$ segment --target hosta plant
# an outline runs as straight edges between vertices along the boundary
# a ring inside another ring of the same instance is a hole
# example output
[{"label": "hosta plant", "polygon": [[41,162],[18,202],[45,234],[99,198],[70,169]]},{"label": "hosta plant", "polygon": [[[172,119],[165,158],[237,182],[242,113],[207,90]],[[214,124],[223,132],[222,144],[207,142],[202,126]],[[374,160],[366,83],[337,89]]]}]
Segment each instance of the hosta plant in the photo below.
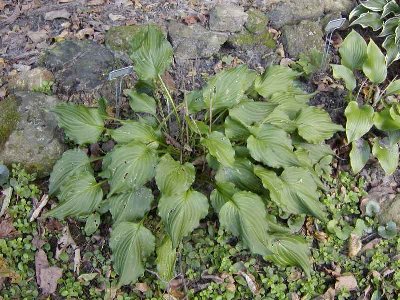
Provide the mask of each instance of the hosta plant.
[{"label": "hosta plant", "polygon": [[363,28],[369,27],[376,31],[380,30],[380,37],[384,37],[383,47],[386,49],[386,59],[388,66],[394,61],[400,59],[400,6],[397,0],[368,0],[366,1],[362,1],[358,6],[354,8],[349,17],[350,20],[355,19],[351,24],[352,25],[360,24]]},{"label": "hosta plant", "polygon": [[[240,239],[252,252],[281,265],[296,265],[302,267],[307,275],[312,271],[308,255],[309,245],[302,236],[293,234],[267,207],[278,207],[283,214],[308,215],[321,219],[327,218],[323,206],[319,201],[319,191],[323,186],[319,177],[330,173],[331,149],[323,142],[342,127],[332,123],[327,112],[307,104],[310,96],[296,86],[297,72],[283,66],[270,66],[261,76],[243,65],[222,71],[210,79],[203,89],[187,93],[181,103],[175,102],[162,76],[170,66],[173,55],[172,48],[160,30],[151,25],[139,31],[133,38],[131,57],[139,80],[135,88],[129,92],[130,105],[135,117],[128,120],[118,120],[107,114],[103,101],[99,108],[90,108],[73,104],[60,104],[54,111],[66,135],[81,146],[112,138],[117,145],[102,157],[89,157],[81,147],[66,151],[56,164],[50,177],[49,192],[57,197],[58,203],[46,216],[58,218],[77,217],[86,221],[86,233],[92,234],[100,222],[101,214],[110,213],[113,221],[110,240],[114,267],[119,276],[119,285],[135,282],[144,273],[146,261],[156,251],[157,274],[165,283],[174,277],[174,268],[177,250],[182,242],[211,211],[218,214],[220,226]],[[158,214],[162,224],[158,230],[146,228],[150,215]],[[94,171],[93,163],[102,160],[101,171]]]},{"label": "hosta plant", "polygon": [[357,173],[364,167],[370,157],[372,144],[372,154],[376,157],[387,174],[393,173],[397,169],[399,157],[398,143],[400,139],[400,107],[396,96],[400,94],[400,80],[394,80],[387,84],[387,67],[385,63],[385,57],[379,48],[372,39],[367,44],[361,35],[353,30],[344,40],[339,50],[341,58],[341,65],[332,65],[334,78],[343,80],[349,93],[349,102],[345,111],[346,121],[346,132],[347,140],[351,145],[350,160],[353,171]]}]

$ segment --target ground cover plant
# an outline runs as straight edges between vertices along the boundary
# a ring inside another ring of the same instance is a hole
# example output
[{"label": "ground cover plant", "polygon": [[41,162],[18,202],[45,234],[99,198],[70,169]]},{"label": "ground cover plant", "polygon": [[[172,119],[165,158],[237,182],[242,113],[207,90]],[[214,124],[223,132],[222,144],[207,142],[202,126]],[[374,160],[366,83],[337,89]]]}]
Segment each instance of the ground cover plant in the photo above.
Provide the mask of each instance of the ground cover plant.
[{"label": "ground cover plant", "polygon": [[[296,86],[296,78],[299,74],[287,67],[271,66],[260,76],[244,65],[222,71],[210,79],[203,89],[188,93],[183,104],[176,105],[161,75],[171,66],[172,48],[160,30],[153,26],[148,26],[137,33],[133,40],[131,56],[141,86],[146,85],[151,91],[148,95],[135,88],[130,94],[132,110],[139,115],[134,120],[118,120],[107,115],[103,105],[98,108],[89,108],[73,104],[60,104],[55,110],[59,124],[70,139],[81,145],[97,142],[101,138],[111,138],[117,142],[116,147],[102,158],[101,172],[94,172],[91,165],[92,160],[80,149],[68,150],[56,164],[50,178],[49,192],[60,201],[46,216],[62,219],[72,216],[86,220],[86,228],[96,229],[103,213],[110,211],[113,218],[110,244],[113,254],[114,267],[120,276],[119,285],[135,282],[144,273],[144,261],[157,249],[158,274],[167,281],[174,277],[176,250],[183,241],[209,212],[209,203],[204,191],[194,189],[200,184],[212,190],[210,196],[213,209],[218,215],[221,226],[242,240],[252,253],[258,254],[280,265],[299,265],[309,277],[311,270],[308,254],[309,245],[301,236],[292,234],[289,229],[277,222],[275,216],[268,213],[266,206],[272,200],[282,211],[293,215],[306,214],[326,221],[326,212],[319,200],[319,190],[324,187],[319,177],[328,173],[332,152],[323,142],[342,127],[332,123],[327,112],[307,104],[311,96]],[[156,243],[154,235],[146,226],[146,217],[153,208],[161,218],[165,237],[162,243]],[[195,164],[210,174],[210,179],[197,179]],[[111,128],[106,125],[110,120],[120,125]],[[170,111],[163,112],[162,101],[169,107]],[[152,189],[160,196],[155,202]],[[172,132],[171,126],[177,126],[176,132]],[[196,111],[201,115],[201,119],[195,116]],[[156,186],[148,184],[154,179]]]}]

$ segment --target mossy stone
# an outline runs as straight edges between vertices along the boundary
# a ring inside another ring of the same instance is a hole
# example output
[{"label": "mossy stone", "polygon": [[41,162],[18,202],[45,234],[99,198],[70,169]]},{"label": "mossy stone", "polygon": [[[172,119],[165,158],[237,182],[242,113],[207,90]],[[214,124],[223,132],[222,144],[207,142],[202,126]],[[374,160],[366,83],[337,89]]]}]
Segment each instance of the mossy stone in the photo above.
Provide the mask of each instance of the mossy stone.
[{"label": "mossy stone", "polygon": [[105,36],[105,42],[106,46],[112,50],[124,52],[128,54],[130,50],[131,46],[131,42],[133,35],[142,27],[137,25],[128,25],[122,26],[111,27],[107,32]]},{"label": "mossy stone", "polygon": [[2,101],[0,101],[0,146],[7,140],[9,136],[15,128],[20,118],[18,111],[18,105],[14,98],[9,97]]},{"label": "mossy stone", "polygon": [[272,36],[270,32],[266,30],[264,30],[264,32],[258,34],[254,34],[250,32],[246,31],[244,31],[235,35],[229,40],[231,44],[240,48],[240,47],[253,46],[257,46],[262,45],[272,49],[276,47],[276,43]]},{"label": "mossy stone", "polygon": [[245,24],[245,28],[251,33],[261,33],[265,31],[268,24],[269,19],[268,18],[264,13],[259,10],[251,8],[247,11],[248,17],[247,21]]}]

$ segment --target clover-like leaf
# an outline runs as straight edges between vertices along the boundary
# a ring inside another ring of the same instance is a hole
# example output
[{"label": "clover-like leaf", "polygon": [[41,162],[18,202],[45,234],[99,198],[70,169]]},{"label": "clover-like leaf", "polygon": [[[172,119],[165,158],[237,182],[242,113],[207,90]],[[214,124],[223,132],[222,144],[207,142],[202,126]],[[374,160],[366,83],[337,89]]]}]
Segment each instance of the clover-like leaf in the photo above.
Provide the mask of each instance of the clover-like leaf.
[{"label": "clover-like leaf", "polygon": [[370,157],[371,151],[371,149],[367,141],[363,139],[359,139],[352,142],[352,148],[349,155],[350,159],[351,166],[354,173],[356,173],[360,172],[368,161]]},{"label": "clover-like leaf", "polygon": [[371,39],[368,45],[367,50],[367,57],[363,64],[362,68],[364,73],[373,83],[377,84],[381,83],[386,80],[387,72],[386,61],[385,57],[379,48],[372,39]]},{"label": "clover-like leaf", "polygon": [[148,113],[154,115],[156,114],[156,102],[154,98],[144,93],[138,93],[137,91],[133,90],[129,90],[127,96],[128,94],[129,100],[129,104],[131,108],[134,112],[143,113]]},{"label": "clover-like leaf", "polygon": [[146,258],[154,252],[155,244],[155,238],[151,232],[140,223],[126,222],[121,222],[112,229],[110,240],[110,247],[112,251],[112,259],[114,263],[114,267],[119,276],[119,286],[136,282],[139,277],[143,275],[144,271],[144,265]]},{"label": "clover-like leaf", "polygon": [[151,204],[154,199],[154,197],[151,190],[145,187],[140,187],[139,189],[127,191],[123,193],[115,194],[107,199],[109,203],[110,207],[110,211],[113,219],[114,224],[127,221],[137,221],[144,217],[145,213],[149,211]]},{"label": "clover-like leaf", "polygon": [[370,130],[373,125],[374,109],[369,105],[365,105],[359,106],[356,101],[350,101],[345,110],[345,115],[347,119],[346,126],[346,135],[349,143],[359,139]]},{"label": "clover-like leaf", "polygon": [[134,63],[135,72],[136,72],[141,80],[152,80],[163,74],[168,69],[172,62],[173,52],[172,47],[165,37],[161,30],[156,25],[149,25],[141,29],[132,36],[132,49],[130,56]]},{"label": "clover-like leaf", "polygon": [[263,202],[260,197],[256,194],[249,192],[242,191],[234,194],[221,208],[219,212],[219,218],[222,227],[226,229],[234,235],[242,239],[251,252],[265,256],[271,254],[270,247],[270,242],[268,234],[268,227],[266,210]]},{"label": "clover-like leaf", "polygon": [[343,79],[345,83],[346,87],[349,91],[353,91],[355,89],[356,85],[356,80],[352,70],[343,65],[337,65],[333,64],[331,65],[333,72],[333,77],[336,79]]},{"label": "clover-like leaf", "polygon": [[396,170],[398,166],[399,158],[399,149],[397,144],[390,145],[389,140],[386,138],[380,139],[376,138],[373,145],[372,150],[373,155],[377,158],[380,164],[388,176]]},{"label": "clover-like leaf", "polygon": [[134,121],[128,120],[130,121],[124,121],[122,126],[114,130],[110,130],[111,136],[116,142],[121,143],[129,143],[135,141],[140,142],[146,144],[153,143],[154,147],[158,146],[159,137],[159,133],[158,133],[149,125],[145,123]]},{"label": "clover-like leaf", "polygon": [[104,115],[96,108],[89,108],[82,105],[67,103],[60,103],[52,110],[56,115],[60,127],[64,129],[66,135],[78,144],[93,143],[97,142],[104,129]]},{"label": "clover-like leaf", "polygon": [[345,66],[351,70],[360,69],[362,68],[364,62],[367,57],[367,45],[365,41],[361,35],[356,32],[357,31],[352,30],[346,37],[343,42],[340,48],[339,47],[339,51],[341,58],[341,64]]},{"label": "clover-like leaf", "polygon": [[186,192],[190,187],[193,183],[195,179],[195,170],[194,166],[190,163],[181,164],[179,161],[175,161],[168,153],[161,158],[159,163],[156,169],[156,175],[155,177],[158,188],[163,195],[167,195],[180,194]]},{"label": "clover-like leaf", "polygon": [[184,237],[190,233],[199,225],[200,220],[208,214],[208,209],[209,207],[207,198],[201,193],[191,190],[189,190],[180,194],[168,196],[162,195],[159,201],[158,212],[172,241],[173,247],[177,247]]},{"label": "clover-like leaf", "polygon": [[99,183],[97,183],[92,173],[88,171],[81,171],[81,172],[68,178],[60,188],[60,192],[57,197],[59,200],[59,204],[53,209],[48,212],[46,216],[62,219],[69,216],[84,216],[89,214],[96,210],[100,203],[103,197],[103,192]]},{"label": "clover-like leaf", "polygon": [[201,139],[201,143],[207,148],[211,155],[215,157],[218,161],[220,163],[225,166],[230,166],[234,163],[235,157],[235,152],[229,139],[223,134],[219,132],[215,131],[209,134],[208,137]]}]

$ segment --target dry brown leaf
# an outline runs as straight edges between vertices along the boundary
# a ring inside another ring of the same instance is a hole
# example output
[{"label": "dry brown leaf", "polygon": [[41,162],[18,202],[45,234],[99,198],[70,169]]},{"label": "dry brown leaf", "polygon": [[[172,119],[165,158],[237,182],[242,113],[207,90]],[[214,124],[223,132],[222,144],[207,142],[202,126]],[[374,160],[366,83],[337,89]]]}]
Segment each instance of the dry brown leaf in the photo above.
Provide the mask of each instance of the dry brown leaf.
[{"label": "dry brown leaf", "polygon": [[31,222],[35,220],[39,215],[47,203],[49,198],[47,194],[44,194],[42,197],[40,202],[38,206],[32,214],[29,221]]},{"label": "dry brown leaf", "polygon": [[149,286],[145,283],[142,283],[140,282],[135,284],[135,289],[141,292],[141,293],[145,293],[149,290]]},{"label": "dry brown leaf", "polygon": [[87,3],[88,6],[92,6],[101,5],[105,4],[105,1],[103,0],[89,0]]},{"label": "dry brown leaf", "polygon": [[18,235],[18,232],[13,225],[12,217],[6,214],[3,220],[1,221],[0,222],[0,239],[5,238],[9,238],[14,237]]},{"label": "dry brown leaf", "polygon": [[354,275],[350,274],[348,275],[343,275],[339,277],[336,278],[335,289],[337,291],[338,291],[344,288],[348,290],[349,291],[357,290],[358,288],[358,286],[357,281]]},{"label": "dry brown leaf", "polygon": [[248,274],[244,272],[240,271],[239,270],[239,275],[243,276],[246,281],[247,284],[250,290],[253,294],[253,295],[257,295],[259,292],[260,288],[256,281],[254,276],[252,274]]},{"label": "dry brown leaf", "polygon": [[37,283],[41,289],[43,294],[47,295],[55,292],[57,288],[57,283],[58,279],[62,277],[62,269],[55,267],[49,267],[49,265],[46,253],[40,248],[35,255],[35,261],[36,279]]},{"label": "dry brown leaf", "polygon": [[360,252],[363,253],[366,251],[370,250],[374,248],[375,248],[375,246],[379,244],[382,240],[381,238],[377,238],[369,242],[365,245],[362,248]]},{"label": "dry brown leaf", "polygon": [[328,235],[324,232],[320,231],[316,231],[315,233],[314,231],[314,237],[319,241],[325,243],[327,241],[328,237]]},{"label": "dry brown leaf", "polygon": [[[0,257],[0,279],[5,278],[10,278],[12,283],[15,283],[19,281],[20,280],[20,276],[13,270],[10,268],[4,258]],[[1,291],[1,287],[0,289]]]},{"label": "dry brown leaf", "polygon": [[6,5],[4,1],[2,0],[0,0],[0,11],[2,11],[5,7]]},{"label": "dry brown leaf", "polygon": [[63,229],[62,234],[63,232],[63,234],[59,240],[57,245],[55,257],[58,260],[59,257],[62,252],[70,245],[74,248],[76,247],[76,244],[72,237],[71,237],[68,225],[66,225]]},{"label": "dry brown leaf", "polygon": [[48,34],[46,30],[42,29],[43,30],[35,31],[29,31],[27,34],[27,35],[31,41],[35,43],[35,44],[46,40],[48,38]]},{"label": "dry brown leaf", "polygon": [[358,235],[354,234],[351,234],[349,239],[348,250],[348,256],[351,258],[356,257],[360,251],[362,247],[362,244],[361,239]]},{"label": "dry brown leaf", "polygon": [[51,21],[55,19],[70,19],[68,18],[72,15],[65,9],[60,9],[62,10],[57,10],[51,11],[46,13],[44,17],[46,21]]}]

